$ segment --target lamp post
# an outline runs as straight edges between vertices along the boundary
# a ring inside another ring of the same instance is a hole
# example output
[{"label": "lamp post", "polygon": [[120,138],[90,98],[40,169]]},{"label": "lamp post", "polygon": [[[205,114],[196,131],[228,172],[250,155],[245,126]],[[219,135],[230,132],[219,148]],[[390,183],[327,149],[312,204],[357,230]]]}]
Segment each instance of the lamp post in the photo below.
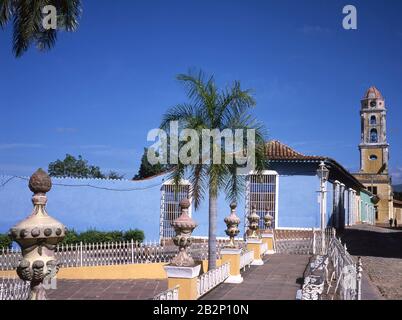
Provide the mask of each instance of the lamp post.
[{"label": "lamp post", "polygon": [[320,180],[320,204],[321,226],[321,254],[325,254],[325,223],[326,201],[326,183],[328,179],[329,175],[329,171],[326,167],[324,161],[321,161],[319,166],[317,170],[317,175]]}]

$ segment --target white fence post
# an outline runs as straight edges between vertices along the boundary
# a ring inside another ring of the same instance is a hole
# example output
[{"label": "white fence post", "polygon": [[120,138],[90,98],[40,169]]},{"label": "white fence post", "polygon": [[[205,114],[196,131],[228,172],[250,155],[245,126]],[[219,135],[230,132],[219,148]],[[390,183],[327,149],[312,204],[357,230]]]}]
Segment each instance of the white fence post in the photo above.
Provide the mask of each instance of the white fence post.
[{"label": "white fence post", "polygon": [[313,235],[313,255],[317,254],[316,253],[316,237],[315,228],[312,229]]},{"label": "white fence post", "polygon": [[134,241],[135,240],[131,239],[131,263],[134,264]]},{"label": "white fence post", "polygon": [[80,242],[80,265],[82,268],[83,264],[83,244],[84,243]]},{"label": "white fence post", "polygon": [[362,288],[362,270],[363,272],[362,264],[362,260],[360,256],[358,259],[356,274],[357,273],[356,277],[357,283],[357,300],[361,300]]}]

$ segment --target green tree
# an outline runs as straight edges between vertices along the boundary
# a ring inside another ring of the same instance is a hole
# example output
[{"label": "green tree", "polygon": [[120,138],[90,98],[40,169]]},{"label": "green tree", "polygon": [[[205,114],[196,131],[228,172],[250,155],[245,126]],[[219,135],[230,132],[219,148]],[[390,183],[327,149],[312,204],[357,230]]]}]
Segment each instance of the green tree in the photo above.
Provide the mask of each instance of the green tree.
[{"label": "green tree", "polygon": [[126,241],[132,241],[130,240],[141,242],[145,239],[145,235],[143,231],[138,229],[134,229],[134,230],[131,229],[124,232],[123,239]]},{"label": "green tree", "polygon": [[124,175],[120,175],[120,174],[114,171],[111,171],[105,176],[109,179],[116,180],[120,180],[124,178]]},{"label": "green tree", "polygon": [[[31,44],[35,44],[38,49],[42,51],[50,49],[55,45],[57,38],[57,33],[61,30],[70,31],[75,31],[78,27],[78,22],[81,12],[81,0],[0,0],[0,26],[3,30],[7,24],[12,21],[13,27],[13,51],[16,57],[20,57],[23,53],[27,51]],[[52,5],[56,8],[57,16],[57,28],[48,30],[43,27],[43,20],[46,15],[41,12],[46,5]]]},{"label": "green tree", "polygon": [[[189,102],[175,106],[166,112],[160,127],[169,133],[170,121],[179,121],[179,129],[193,129],[197,131],[198,137],[202,136],[202,129],[217,129],[221,131],[228,129],[233,133],[237,130],[243,130],[243,147],[234,151],[247,155],[247,142],[251,142],[247,137],[246,130],[255,129],[255,148],[256,170],[259,174],[267,165],[265,149],[265,127],[249,114],[250,108],[256,104],[249,90],[242,90],[240,82],[236,81],[230,86],[222,90],[218,90],[213,76],[207,78],[201,71],[197,74],[193,73],[177,75],[178,80],[185,86]],[[208,148],[211,156],[217,149],[221,151],[221,164],[213,163],[207,164],[202,162],[203,152],[202,147],[200,146],[198,163],[183,164],[180,160],[170,175],[177,187],[183,177],[189,177],[192,185],[191,191],[195,209],[199,207],[201,201],[207,193],[209,200],[209,248],[208,257],[209,269],[216,269],[216,242],[217,198],[220,191],[224,191],[228,201],[236,201],[244,190],[244,176],[238,175],[236,170],[243,167],[233,160],[233,164],[225,163],[226,152],[233,156],[233,152],[226,151],[222,141],[213,141]]]},{"label": "green tree", "polygon": [[64,177],[87,178],[101,178],[117,180],[123,179],[125,175],[121,175],[115,171],[111,171],[106,174],[102,173],[98,166],[91,165],[79,155],[78,159],[71,155],[67,153],[64,160],[57,160],[49,164],[48,169],[49,175],[55,177]]},{"label": "green tree", "polygon": [[73,229],[69,230],[68,230],[62,242],[62,244],[75,244],[80,242],[79,238],[79,234]]},{"label": "green tree", "polygon": [[0,249],[5,248],[10,248],[12,243],[12,241],[10,237],[8,235],[4,234],[0,234]]},{"label": "green tree", "polygon": [[[162,173],[168,170],[170,168],[166,165],[160,164],[159,163],[154,165],[150,164],[147,157],[148,148],[144,148],[144,153],[141,159],[141,162],[140,167],[138,173],[134,176],[133,180],[139,180],[154,176],[158,174]],[[156,154],[158,155],[157,151]]]},{"label": "green tree", "polygon": [[65,177],[88,178],[104,178],[107,177],[103,174],[98,166],[89,165],[87,161],[83,159],[81,155],[78,156],[78,159],[71,155],[67,153],[64,160],[56,160],[55,162],[51,162],[48,167],[48,172],[50,176],[57,177]]}]

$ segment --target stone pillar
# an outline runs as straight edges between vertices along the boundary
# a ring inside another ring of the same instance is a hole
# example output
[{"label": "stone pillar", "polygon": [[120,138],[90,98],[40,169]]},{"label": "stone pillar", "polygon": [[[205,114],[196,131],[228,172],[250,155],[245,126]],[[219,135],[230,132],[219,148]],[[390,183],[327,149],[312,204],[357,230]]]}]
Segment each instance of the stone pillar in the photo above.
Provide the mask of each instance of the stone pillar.
[{"label": "stone pillar", "polygon": [[261,248],[262,246],[262,240],[257,238],[249,238],[247,241],[247,249],[254,252],[254,259],[251,265],[263,265],[264,263],[262,259],[261,260],[262,252]]},{"label": "stone pillar", "polygon": [[348,226],[350,225],[350,193],[349,189],[346,188],[346,185],[344,193],[345,193],[344,199],[345,217],[345,225]]},{"label": "stone pillar", "polygon": [[181,211],[181,215],[171,223],[175,230],[176,235],[173,239],[174,243],[179,247],[179,252],[172,260],[171,264],[164,267],[168,278],[168,288],[171,289],[179,285],[179,300],[196,300],[198,295],[197,292],[197,279],[200,273],[201,268],[200,264],[196,265],[193,259],[187,252],[187,248],[191,245],[192,241],[191,235],[197,224],[188,214],[188,210],[190,203],[188,199],[183,199],[180,203]]},{"label": "stone pillar", "polygon": [[197,281],[201,268],[201,264],[191,267],[181,267],[169,265],[165,266],[164,268],[167,274],[168,280],[168,288],[171,289],[179,285],[179,300],[197,300],[198,296],[197,291]]},{"label": "stone pillar", "polygon": [[267,248],[268,248],[267,254],[273,254],[275,253],[274,236],[274,235],[271,230],[271,232],[267,232],[262,234],[261,237],[262,238],[262,242],[267,244]]},{"label": "stone pillar", "polygon": [[46,193],[50,191],[52,186],[51,180],[47,173],[40,168],[31,177],[29,181],[29,189],[34,193],[32,200],[34,207],[33,211],[30,216],[20,222],[15,227],[11,228],[9,233],[10,237],[20,245],[22,252],[22,258],[16,270],[19,277],[25,281],[30,281],[30,300],[46,300],[46,296],[45,283],[51,281],[55,278],[60,266],[55,256],[56,245],[64,238],[67,230],[64,225],[49,215],[46,210],[47,198]]},{"label": "stone pillar", "polygon": [[240,272],[240,258],[242,251],[240,248],[233,248],[227,247],[229,248],[224,248],[221,250],[222,264],[223,265],[228,262],[230,263],[230,274],[229,278],[224,282],[228,283],[234,283],[238,284],[243,282],[243,279]]},{"label": "stone pillar", "polygon": [[333,185],[334,189],[333,201],[334,219],[334,226],[335,228],[339,228],[340,226],[340,209],[339,205],[340,201],[340,182],[336,180]]},{"label": "stone pillar", "polygon": [[353,191],[353,212],[354,220],[354,224],[358,224],[359,223],[358,219],[357,210],[357,193],[354,189]]},{"label": "stone pillar", "polygon": [[266,212],[266,213],[264,217],[264,221],[265,229],[261,235],[262,241],[262,242],[266,244],[267,246],[268,252],[267,250],[266,254],[271,254],[275,253],[274,240],[274,236],[272,228],[272,222],[273,218],[269,213],[269,211],[267,207]]},{"label": "stone pillar", "polygon": [[340,229],[344,229],[345,225],[345,186],[342,182],[340,185],[339,208],[339,213],[340,217],[339,220],[340,224],[339,227]]},{"label": "stone pillar", "polygon": [[230,238],[230,242],[226,247],[221,250],[222,265],[228,262],[230,263],[230,277],[224,282],[231,283],[240,283],[244,281],[240,273],[240,258],[242,250],[235,244],[234,237],[238,235],[240,231],[238,227],[240,223],[240,218],[236,214],[236,210],[237,204],[233,202],[230,205],[231,213],[224,220],[227,226],[226,233]]},{"label": "stone pillar", "polygon": [[262,252],[262,241],[259,234],[259,222],[260,218],[256,212],[256,208],[257,207],[253,206],[249,216],[248,215],[249,225],[249,233],[248,231],[249,236],[247,240],[247,249],[251,251],[251,250],[254,251],[254,259],[252,263],[250,264],[255,265],[262,265],[263,263],[262,258],[261,260]]}]

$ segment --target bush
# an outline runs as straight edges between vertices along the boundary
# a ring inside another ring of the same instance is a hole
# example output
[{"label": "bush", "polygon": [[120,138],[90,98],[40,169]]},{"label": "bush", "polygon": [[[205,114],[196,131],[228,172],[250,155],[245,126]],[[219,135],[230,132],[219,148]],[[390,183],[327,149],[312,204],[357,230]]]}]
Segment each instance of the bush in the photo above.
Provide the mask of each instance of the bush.
[{"label": "bush", "polygon": [[79,238],[79,234],[73,229],[69,230],[68,230],[65,237],[64,238],[62,242],[62,244],[75,244],[80,242]]},{"label": "bush", "polygon": [[124,233],[123,239],[126,241],[131,241],[131,240],[140,242],[144,242],[143,241],[145,237],[144,233],[142,230],[136,229],[134,230],[130,229]]},{"label": "bush", "polygon": [[6,234],[0,234],[0,249],[3,248],[11,248],[12,241],[10,237]]},{"label": "bush", "polygon": [[121,231],[113,231],[109,232],[105,232],[105,237],[104,235],[105,241],[106,242],[118,242],[123,241],[123,232]]},{"label": "bush", "polygon": [[95,229],[90,229],[86,231],[78,233],[73,229],[68,231],[62,243],[63,244],[74,244],[82,242],[85,243],[99,243],[112,242],[131,241],[132,238],[135,241],[141,242],[144,240],[145,236],[143,231],[138,229],[125,231],[111,231],[107,232],[99,231]]},{"label": "bush", "polygon": [[83,242],[84,243],[89,243],[104,242],[108,241],[106,239],[106,233],[104,232],[99,231],[95,229],[92,229],[88,230],[79,234],[79,241]]}]

